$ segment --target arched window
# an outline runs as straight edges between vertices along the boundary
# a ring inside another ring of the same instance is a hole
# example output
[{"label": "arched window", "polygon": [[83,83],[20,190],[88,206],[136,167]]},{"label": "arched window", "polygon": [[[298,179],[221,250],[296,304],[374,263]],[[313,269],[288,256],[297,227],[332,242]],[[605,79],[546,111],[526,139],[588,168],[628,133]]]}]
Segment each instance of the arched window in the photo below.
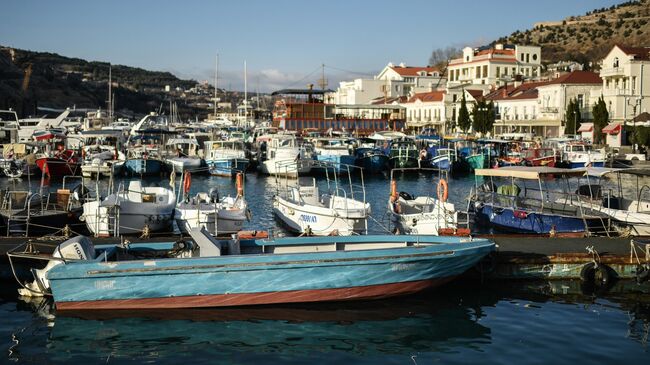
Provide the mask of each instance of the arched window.
[{"label": "arched window", "polygon": [[616,57],[615,57],[613,62],[613,66],[614,68],[618,68],[619,66],[619,59]]}]

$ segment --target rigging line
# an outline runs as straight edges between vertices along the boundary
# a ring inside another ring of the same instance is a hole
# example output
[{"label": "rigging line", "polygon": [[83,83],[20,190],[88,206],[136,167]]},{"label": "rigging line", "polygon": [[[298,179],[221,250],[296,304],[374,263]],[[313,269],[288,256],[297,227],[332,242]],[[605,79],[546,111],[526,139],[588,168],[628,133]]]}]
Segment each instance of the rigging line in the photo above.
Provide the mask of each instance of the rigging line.
[{"label": "rigging line", "polygon": [[346,72],[346,73],[362,75],[366,76],[370,76],[374,75],[373,73],[365,72],[361,72],[348,70],[335,67],[327,65],[323,65],[327,68],[332,69],[337,71]]},{"label": "rigging line", "polygon": [[321,66],[318,66],[315,70],[311,72],[302,78],[289,84],[287,84],[287,87],[289,87],[297,84],[303,81],[314,74],[320,70],[321,70]]}]

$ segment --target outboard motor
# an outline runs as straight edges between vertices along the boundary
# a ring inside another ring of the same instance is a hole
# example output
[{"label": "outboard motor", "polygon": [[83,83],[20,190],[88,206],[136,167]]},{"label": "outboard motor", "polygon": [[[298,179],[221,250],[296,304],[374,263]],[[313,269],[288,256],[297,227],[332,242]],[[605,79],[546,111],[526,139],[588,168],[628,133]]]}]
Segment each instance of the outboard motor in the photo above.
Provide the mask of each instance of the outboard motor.
[{"label": "outboard motor", "polygon": [[78,236],[65,241],[56,247],[52,256],[57,259],[50,260],[44,268],[39,270],[35,269],[31,270],[35,280],[31,283],[27,283],[23,289],[18,290],[19,294],[23,296],[43,296],[50,292],[50,284],[46,274],[54,267],[61,264],[66,260],[91,260],[95,258],[96,254],[94,246],[88,237],[82,236]]}]

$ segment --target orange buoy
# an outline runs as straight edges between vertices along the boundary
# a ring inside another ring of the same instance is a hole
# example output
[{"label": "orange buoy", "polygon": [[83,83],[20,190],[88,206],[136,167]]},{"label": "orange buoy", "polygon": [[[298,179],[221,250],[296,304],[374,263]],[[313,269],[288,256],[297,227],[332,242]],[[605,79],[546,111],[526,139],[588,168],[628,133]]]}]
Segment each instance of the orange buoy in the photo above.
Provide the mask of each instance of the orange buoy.
[{"label": "orange buoy", "polygon": [[236,177],[236,181],[237,195],[239,196],[243,196],[244,191],[243,190],[243,174],[241,173],[237,173]]},{"label": "orange buoy", "polygon": [[438,199],[442,202],[446,202],[448,197],[448,184],[445,179],[440,179],[440,180],[437,187],[437,191]]},{"label": "orange buoy", "polygon": [[390,200],[393,202],[397,200],[398,198],[397,185],[395,180],[392,180],[390,184]]},{"label": "orange buoy", "polygon": [[191,184],[191,174],[188,170],[185,174],[183,182],[183,189],[184,193],[188,194],[190,190]]}]

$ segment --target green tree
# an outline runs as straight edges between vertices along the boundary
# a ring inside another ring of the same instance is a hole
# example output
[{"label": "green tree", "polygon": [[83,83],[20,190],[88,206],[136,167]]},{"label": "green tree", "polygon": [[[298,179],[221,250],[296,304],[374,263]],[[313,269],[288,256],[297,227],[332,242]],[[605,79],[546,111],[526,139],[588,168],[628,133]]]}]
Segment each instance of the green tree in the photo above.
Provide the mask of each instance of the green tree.
[{"label": "green tree", "polygon": [[468,111],[467,106],[465,95],[463,90],[462,100],[461,98],[461,104],[458,115],[458,126],[463,132],[467,132],[470,128],[471,126],[471,122],[470,115]]},{"label": "green tree", "polygon": [[592,111],[594,126],[594,143],[598,143],[602,142],[603,138],[602,129],[608,125],[609,119],[609,115],[606,104],[602,96],[601,96],[593,107]]},{"label": "green tree", "polygon": [[472,126],[474,131],[484,134],[491,132],[495,121],[494,105],[493,102],[487,103],[484,99],[475,104],[475,106],[472,112]]},{"label": "green tree", "polygon": [[575,99],[571,99],[568,104],[565,113],[565,127],[564,134],[575,134],[577,130],[577,126],[582,122],[579,106]]}]

